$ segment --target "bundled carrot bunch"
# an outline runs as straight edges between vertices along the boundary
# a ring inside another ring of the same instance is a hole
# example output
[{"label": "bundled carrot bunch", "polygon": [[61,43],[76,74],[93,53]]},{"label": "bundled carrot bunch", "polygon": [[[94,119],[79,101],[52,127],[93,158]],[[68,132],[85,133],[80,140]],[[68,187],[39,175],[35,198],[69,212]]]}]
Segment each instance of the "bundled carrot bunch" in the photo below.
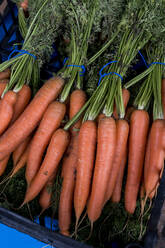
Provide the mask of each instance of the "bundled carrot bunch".
[{"label": "bundled carrot bunch", "polygon": [[[128,166],[125,191],[125,208],[128,213],[133,214],[136,207],[137,198],[140,191],[143,214],[147,198],[152,199],[156,193],[163,169],[164,162],[165,136],[165,82],[162,78],[164,74],[164,47],[161,41],[164,36],[164,1],[138,0],[116,1],[116,5],[109,6],[112,1],[105,1],[104,12],[100,0],[73,1],[58,2],[54,5],[64,16],[63,36],[69,41],[66,50],[67,59],[61,71],[42,86],[31,100],[31,88],[24,83],[32,78],[34,67],[29,66],[27,71],[17,84],[21,66],[25,69],[27,61],[35,63],[28,53],[10,60],[0,66],[0,96],[0,177],[4,172],[11,154],[13,159],[13,168],[8,178],[12,178],[20,169],[26,165],[25,177],[27,184],[27,191],[21,207],[31,201],[40,194],[39,202],[43,210],[47,209],[52,203],[52,190],[59,168],[61,168],[62,185],[58,211],[60,232],[68,237],[72,218],[72,211],[74,207],[76,222],[76,233],[85,209],[92,227],[95,221],[99,218],[107,201],[118,203],[121,198],[121,194],[126,165],[128,160]],[[124,81],[141,48],[146,52],[146,57],[150,65],[148,69],[123,86]],[[99,84],[88,99],[84,89],[84,68],[94,63],[93,71],[88,78],[89,89],[95,76],[97,59],[106,65],[100,71]],[[21,22],[22,31],[25,35],[25,49],[29,49],[34,42],[33,37],[36,31],[33,25],[37,20],[38,15],[44,16],[44,5],[47,3],[43,1],[42,6],[38,5],[38,11],[27,30],[25,28],[25,22]],[[136,97],[132,107],[127,107],[131,95],[128,88],[141,80],[144,80]],[[153,109],[153,121],[146,110]],[[113,25],[109,25],[109,32],[105,27],[113,20]],[[97,40],[97,52],[93,53]],[[2,71],[10,66],[10,70]],[[37,51],[31,47],[31,52]],[[106,56],[101,56],[106,50]],[[101,34],[101,39],[96,36]],[[66,124],[66,118],[70,119]],[[113,11],[109,12],[111,7]]]}]

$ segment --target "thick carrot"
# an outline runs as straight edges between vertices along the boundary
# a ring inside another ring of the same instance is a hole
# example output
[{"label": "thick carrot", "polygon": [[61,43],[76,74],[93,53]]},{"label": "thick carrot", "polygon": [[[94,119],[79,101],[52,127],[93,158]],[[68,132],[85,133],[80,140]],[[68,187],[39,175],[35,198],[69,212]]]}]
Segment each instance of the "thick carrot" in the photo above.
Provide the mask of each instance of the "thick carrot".
[{"label": "thick carrot", "polygon": [[128,160],[128,170],[126,183],[125,194],[125,207],[128,213],[129,213],[133,214],[135,210],[136,206],[136,201],[139,190],[142,175],[144,159],[147,140],[148,131],[149,127],[149,117],[148,113],[144,110],[136,110],[131,114],[130,125],[129,147]]},{"label": "thick carrot", "polygon": [[162,170],[163,163],[164,161],[165,155],[162,142],[162,138],[165,125],[165,120],[162,120],[158,119],[153,122],[150,133],[150,148],[149,159],[148,172],[146,169],[145,176],[145,187],[146,195],[148,198],[150,194],[156,189],[157,185],[159,182],[160,174]]},{"label": "thick carrot", "polygon": [[92,223],[98,219],[101,213],[105,200],[105,196],[108,185],[108,182],[110,175],[115,154],[116,146],[116,124],[114,119],[110,117],[106,117],[106,118],[101,119],[98,125],[97,148],[96,163],[95,161],[94,174],[92,183],[92,187],[91,194],[89,200],[88,206],[87,207],[87,211],[89,219]]},{"label": "thick carrot", "polygon": [[5,71],[1,72],[0,73],[0,80],[4,79],[8,79],[10,77],[10,73],[11,73],[10,69],[6,69]]},{"label": "thick carrot", "polygon": [[40,192],[46,184],[51,176],[56,172],[60,161],[69,143],[69,133],[66,131],[62,129],[57,129],[59,130],[55,131],[52,137],[49,145],[43,162],[37,174],[34,178],[27,190],[23,204],[23,205],[28,202],[34,199]]},{"label": "thick carrot", "polygon": [[36,95],[31,102],[20,116],[14,123],[0,138],[0,160],[1,160],[15,150],[16,147],[23,142],[25,138],[29,136],[38,124],[42,117],[48,105],[58,96],[62,89],[64,82],[60,77],[56,77],[47,81],[37,93]]},{"label": "thick carrot", "polygon": [[5,171],[6,168],[10,157],[10,155],[6,156],[3,160],[0,161],[0,176],[2,176]]},{"label": "thick carrot", "polygon": [[93,172],[95,155],[96,143],[97,131],[96,124],[94,121],[90,121],[88,120],[82,124],[81,129],[80,127],[78,146],[78,162],[77,167],[76,182],[74,196],[74,206],[76,217],[76,222],[78,223],[80,217],[85,207],[89,196],[91,184],[92,172]]},{"label": "thick carrot", "polygon": [[163,79],[162,80],[162,86],[161,90],[162,104],[163,108],[164,118],[165,120],[165,78]]},{"label": "thick carrot", "polygon": [[69,228],[71,223],[72,209],[75,184],[76,170],[77,165],[78,145],[78,134],[76,135],[72,135],[70,144],[68,145],[72,147],[70,151],[69,156],[64,158],[62,166],[64,165],[65,170],[63,172],[63,177],[62,188],[60,197],[59,208],[59,219],[58,217],[60,232],[64,235],[69,236]]},{"label": "thick carrot", "polygon": [[[130,98],[130,93],[127,89],[123,88],[122,90],[122,94],[123,98],[124,108],[126,109],[128,103]],[[114,108],[113,115],[115,119],[118,119],[118,115],[116,105],[115,103]]]},{"label": "thick carrot", "polygon": [[52,175],[49,179],[47,183],[44,187],[40,194],[39,201],[39,203],[42,209],[42,210],[41,214],[42,213],[51,206],[51,201],[53,189],[55,178],[56,175]]},{"label": "thick carrot", "polygon": [[12,91],[8,91],[4,96],[2,100],[1,98],[0,105],[0,135],[4,132],[9,125],[12,119],[14,112],[14,107],[16,103],[17,99],[17,95],[16,93]]},{"label": "thick carrot", "polygon": [[28,136],[16,149],[13,153],[12,155],[14,167],[15,167],[18,162],[20,159],[25,150],[29,144],[30,140],[31,140],[31,136]]},{"label": "thick carrot", "polygon": [[106,193],[105,199],[106,201],[110,199],[114,190],[114,189],[119,171],[120,171],[120,167],[124,156],[127,145],[128,136],[129,132],[129,126],[126,120],[120,119],[116,121],[116,128],[117,136],[116,141],[117,139],[116,146],[115,155],[109,179],[108,186]]},{"label": "thick carrot", "polygon": [[60,126],[61,122],[65,116],[66,108],[65,104],[55,101],[50,104],[45,112],[38,128],[33,138],[31,143],[30,148],[28,159],[25,176],[26,178],[27,183],[30,184],[32,180],[35,176],[40,166],[44,152],[47,146],[48,145],[54,131]]},{"label": "thick carrot", "polygon": [[[86,101],[86,95],[84,91],[79,89],[73,91],[70,97],[70,103],[69,114],[69,118],[72,119],[78,111],[82,108]],[[81,125],[82,119],[81,119],[75,123],[71,128],[71,133],[75,133],[75,131],[79,130]]]},{"label": "thick carrot", "polygon": [[17,94],[18,95],[16,103],[14,108],[14,112],[13,117],[11,123],[11,124],[14,123],[14,122],[22,113],[23,112],[25,108],[28,104],[31,98],[31,90],[29,86],[25,85],[22,88]]},{"label": "thick carrot", "polygon": [[128,149],[125,149],[125,153],[121,162],[120,168],[117,178],[115,186],[112,194],[111,201],[114,203],[119,203],[121,198],[122,187],[124,174],[125,169],[127,160],[127,155]]}]

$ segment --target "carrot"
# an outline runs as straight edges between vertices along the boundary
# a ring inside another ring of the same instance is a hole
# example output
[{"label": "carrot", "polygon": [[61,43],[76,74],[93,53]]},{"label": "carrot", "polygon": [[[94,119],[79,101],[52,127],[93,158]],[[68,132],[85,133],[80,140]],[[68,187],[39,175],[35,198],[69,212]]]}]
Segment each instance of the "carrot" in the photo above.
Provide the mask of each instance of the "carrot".
[{"label": "carrot", "polygon": [[105,114],[101,113],[101,115],[100,113],[96,119],[96,121],[98,124],[100,120],[104,118],[105,118]]},{"label": "carrot", "polygon": [[120,170],[120,165],[121,167],[122,160],[125,154],[125,149],[126,151],[128,137],[129,131],[129,126],[126,120],[120,119],[116,121],[116,131],[117,135],[116,140],[117,140],[116,145],[115,155],[109,179],[108,186],[105,199],[108,200],[110,199],[114,190],[118,174]]},{"label": "carrot", "polygon": [[8,83],[4,82],[4,80],[0,80],[0,96],[1,96],[7,84]]},{"label": "carrot", "polygon": [[[70,103],[69,114],[69,118],[72,119],[78,111],[82,108],[86,101],[86,95],[84,91],[79,89],[73,91],[70,97]],[[71,128],[71,132],[72,134],[76,132],[75,131],[79,130],[81,125],[82,119],[81,119],[75,123]]]},{"label": "carrot", "polygon": [[128,170],[126,183],[125,194],[125,207],[127,211],[127,212],[133,214],[136,207],[136,201],[140,185],[140,183],[142,175],[145,152],[145,151],[149,126],[149,117],[148,113],[144,110],[136,110],[131,114],[130,125],[129,147],[128,160]]},{"label": "carrot", "polygon": [[80,127],[78,146],[78,162],[77,167],[76,182],[74,196],[74,206],[76,217],[76,227],[77,225],[80,217],[85,207],[90,191],[91,181],[94,164],[95,155],[97,131],[96,124],[94,121],[90,121],[88,120],[82,124],[81,129]]},{"label": "carrot", "polygon": [[8,91],[4,96],[2,100],[0,102],[0,136],[3,133],[10,123],[12,119],[14,111],[14,107],[16,103],[17,99],[17,95],[16,93],[12,91]]},{"label": "carrot", "polygon": [[8,79],[10,77],[10,73],[11,73],[10,69],[6,69],[5,71],[1,72],[0,73],[0,80],[4,79]]},{"label": "carrot", "polygon": [[62,188],[60,197],[59,208],[59,219],[58,217],[59,223],[60,233],[64,235],[69,236],[69,228],[71,223],[72,207],[73,199],[74,195],[75,181],[76,174],[78,146],[78,134],[76,135],[72,135],[69,147],[71,146],[70,152],[68,156],[64,158],[62,166],[64,166],[65,170],[63,172],[63,177]]},{"label": "carrot", "polygon": [[0,84],[4,84],[4,86],[5,86],[3,90],[4,90],[6,86],[9,82],[11,80],[7,79],[0,79]]},{"label": "carrot", "polygon": [[46,109],[50,102],[51,102],[57,97],[61,90],[64,83],[64,82],[60,77],[56,77],[47,81],[37,93],[36,95],[31,102],[20,116],[14,123],[0,138],[0,160],[1,160],[15,150],[17,146],[23,142],[32,132],[38,124],[42,117]]},{"label": "carrot", "polygon": [[28,159],[25,176],[26,178],[27,183],[30,184],[32,180],[35,176],[39,168],[45,150],[51,138],[53,133],[60,125],[62,120],[63,120],[66,110],[66,108],[65,104],[55,101],[50,104],[45,112],[38,128],[33,138],[31,143],[30,148]]},{"label": "carrot", "polygon": [[32,136],[28,136],[16,149],[13,153],[12,155],[14,167],[15,167],[18,162],[20,159],[25,150],[29,144],[31,137]]},{"label": "carrot", "polygon": [[162,86],[161,90],[162,102],[163,109],[164,117],[165,120],[165,78],[163,79],[162,80]]},{"label": "carrot", "polygon": [[49,145],[43,162],[38,172],[31,183],[27,190],[24,201],[22,205],[23,205],[34,199],[40,192],[46,184],[51,176],[56,172],[60,161],[69,143],[69,133],[66,131],[62,129],[57,129],[59,130],[55,131],[52,137]]},{"label": "carrot", "polygon": [[11,155],[7,156],[2,160],[0,162],[0,176],[2,176],[5,171],[6,168],[10,157],[10,156]]},{"label": "carrot", "polygon": [[120,168],[117,178],[115,186],[112,194],[111,201],[114,203],[119,203],[121,198],[122,187],[124,174],[126,164],[127,160],[127,147],[125,150],[125,153],[121,162]]},{"label": "carrot", "polygon": [[[124,105],[124,109],[126,109],[128,103],[130,98],[130,93],[127,89],[123,88],[122,90],[123,100]],[[113,115],[115,119],[118,119],[118,115],[116,107],[116,105],[114,105],[114,108]]]},{"label": "carrot", "polygon": [[93,226],[93,222],[97,220],[99,217],[101,213],[104,203],[106,191],[108,186],[108,182],[110,175],[115,154],[116,144],[116,124],[114,119],[110,117],[106,117],[106,118],[100,120],[100,121],[98,125],[98,130],[97,143],[98,141],[96,159],[94,170],[94,174],[92,184],[92,188],[87,209],[88,216],[91,223]]},{"label": "carrot", "polygon": [[17,94],[18,95],[16,103],[14,108],[14,112],[13,117],[11,123],[11,124],[15,122],[15,121],[20,115],[24,110],[25,108],[28,104],[31,98],[31,90],[29,86],[25,85],[22,88]]},{"label": "carrot", "polygon": [[47,209],[50,207],[51,203],[51,201],[53,189],[55,177],[57,175],[52,175],[49,179],[47,183],[44,187],[40,194],[39,201],[39,203],[42,209],[41,213],[42,213]]},{"label": "carrot", "polygon": [[165,125],[165,120],[158,119],[153,122],[150,133],[150,148],[149,155],[145,155],[150,157],[149,158],[148,172],[146,168],[145,175],[145,187],[146,195],[148,198],[150,194],[156,189],[157,185],[159,182],[161,172],[163,167],[165,155],[164,149],[163,148],[162,137]]}]

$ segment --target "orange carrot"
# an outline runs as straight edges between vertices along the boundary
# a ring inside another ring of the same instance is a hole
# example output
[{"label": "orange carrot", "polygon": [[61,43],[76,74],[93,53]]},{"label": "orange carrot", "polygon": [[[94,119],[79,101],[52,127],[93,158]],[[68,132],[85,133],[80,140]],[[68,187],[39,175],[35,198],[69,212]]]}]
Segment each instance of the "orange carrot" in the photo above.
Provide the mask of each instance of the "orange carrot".
[{"label": "orange carrot", "polygon": [[78,146],[78,162],[77,167],[76,182],[74,196],[74,206],[76,217],[76,227],[77,225],[80,217],[85,207],[87,200],[89,196],[91,183],[92,174],[94,166],[95,153],[96,145],[96,141],[97,131],[96,124],[94,121],[90,121],[88,120],[82,124],[81,129],[80,127]]},{"label": "orange carrot", "polygon": [[2,81],[1,79],[0,82],[0,96],[1,96],[7,84],[8,83],[4,82],[4,80]]},{"label": "orange carrot", "polygon": [[42,209],[42,210],[41,214],[42,213],[51,206],[51,201],[53,189],[55,178],[56,175],[52,175],[49,179],[47,183],[44,187],[40,194],[39,201],[39,203]]},{"label": "orange carrot", "polygon": [[0,73],[0,80],[4,79],[8,79],[10,77],[10,73],[11,73],[10,69],[6,69],[5,71],[1,72]]},{"label": "orange carrot", "polygon": [[12,91],[8,91],[4,96],[2,100],[0,102],[0,136],[3,133],[10,123],[12,119],[14,112],[14,107],[16,103],[17,99],[17,95],[16,93]]},{"label": "orange carrot", "polygon": [[126,164],[127,160],[127,149],[125,149],[125,153],[121,162],[120,168],[117,178],[115,186],[112,194],[111,201],[114,203],[119,203],[121,198],[122,187],[124,174]]},{"label": "orange carrot", "polygon": [[163,133],[165,126],[165,120],[158,119],[153,122],[150,133],[150,148],[149,155],[147,153],[146,156],[149,156],[149,159],[148,172],[146,167],[145,170],[145,187],[146,195],[148,198],[150,194],[156,189],[157,185],[159,182],[161,172],[163,167],[162,167],[164,163],[165,153],[163,147],[162,139]]},{"label": "orange carrot", "polygon": [[129,126],[126,120],[120,119],[116,121],[116,131],[117,135],[116,140],[117,140],[116,145],[116,147],[114,159],[108,183],[108,187],[106,193],[105,199],[108,200],[111,198],[116,183],[117,177],[119,173],[121,164],[124,156],[127,145],[128,136],[129,132]]},{"label": "orange carrot", "polygon": [[105,114],[101,113],[101,115],[100,113],[96,119],[96,121],[98,124],[100,120],[104,118],[105,118]]},{"label": "orange carrot", "polygon": [[0,138],[0,160],[1,160],[15,150],[16,147],[24,141],[32,132],[38,124],[42,117],[47,107],[59,94],[62,89],[64,82],[60,77],[55,77],[55,78],[48,80],[37,93],[36,95],[31,102],[20,116],[14,123]]},{"label": "orange carrot", "polygon": [[52,137],[49,145],[43,162],[37,174],[34,178],[27,190],[24,201],[22,205],[23,205],[34,199],[40,192],[46,184],[51,176],[57,171],[59,163],[69,143],[69,133],[66,131],[62,129],[57,129],[59,130],[55,131]]},{"label": "orange carrot", "polygon": [[10,156],[11,155],[7,156],[2,160],[0,162],[0,176],[2,176],[5,171],[6,168],[10,157]]},{"label": "orange carrot", "polygon": [[143,110],[136,110],[131,114],[130,125],[129,147],[128,162],[128,170],[126,183],[125,194],[125,207],[127,211],[127,212],[133,214],[135,210],[136,206],[136,201],[139,190],[142,175],[144,159],[146,145],[149,126],[149,116],[147,112]]},{"label": "orange carrot", "polygon": [[[108,182],[110,175],[115,154],[116,144],[116,124],[114,119],[110,117],[106,117],[106,118],[101,119],[98,125],[98,132],[97,141],[98,143],[97,148],[96,163],[95,161],[94,174],[92,184],[92,188],[87,209],[88,216],[91,223],[91,224],[98,219],[101,213],[104,204],[106,191],[108,186]],[[84,187],[86,186],[85,184]]]},{"label": "orange carrot", "polygon": [[163,79],[162,80],[162,86],[161,90],[162,102],[163,109],[164,117],[165,120],[165,78]]},{"label": "orange carrot", "polygon": [[14,112],[13,117],[11,123],[11,124],[15,122],[15,121],[20,115],[24,110],[25,108],[28,104],[31,98],[31,90],[29,86],[25,85],[24,85],[21,90],[17,93],[18,97],[17,95],[17,100],[14,108]]},{"label": "orange carrot", "polygon": [[[84,91],[79,89],[73,91],[70,97],[70,103],[69,114],[69,118],[72,119],[78,111],[82,108],[86,101],[86,95]],[[71,133],[73,133],[78,130],[79,130],[81,125],[82,119],[81,119],[75,123],[71,128]]]},{"label": "orange carrot", "polygon": [[[127,89],[123,88],[122,90],[123,100],[124,105],[124,109],[126,109],[128,103],[130,98],[130,93]],[[113,115],[115,119],[118,119],[118,115],[116,107],[116,105],[114,105],[114,108]]]},{"label": "orange carrot", "polygon": [[15,167],[18,162],[20,159],[25,150],[29,144],[31,137],[32,136],[28,136],[16,149],[13,153],[12,155],[14,167]]},{"label": "orange carrot", "polygon": [[135,109],[134,107],[128,107],[126,111],[125,118],[124,116],[125,120],[130,121],[131,115]]},{"label": "orange carrot", "polygon": [[59,208],[59,223],[60,233],[64,235],[69,236],[69,229],[71,222],[72,210],[74,191],[75,185],[76,169],[77,165],[78,145],[78,134],[73,136],[72,135],[70,144],[68,145],[72,147],[72,148],[69,154],[69,156],[64,158],[62,166],[64,165],[65,170],[63,172],[63,177],[62,188],[60,197]]},{"label": "orange carrot", "polygon": [[27,165],[26,169],[26,173],[25,175],[27,183],[30,184],[32,180],[35,176],[40,166],[44,152],[51,138],[54,131],[60,126],[61,122],[65,116],[66,108],[65,104],[55,101],[50,104],[45,112],[38,128],[33,138],[31,143],[30,148]]}]

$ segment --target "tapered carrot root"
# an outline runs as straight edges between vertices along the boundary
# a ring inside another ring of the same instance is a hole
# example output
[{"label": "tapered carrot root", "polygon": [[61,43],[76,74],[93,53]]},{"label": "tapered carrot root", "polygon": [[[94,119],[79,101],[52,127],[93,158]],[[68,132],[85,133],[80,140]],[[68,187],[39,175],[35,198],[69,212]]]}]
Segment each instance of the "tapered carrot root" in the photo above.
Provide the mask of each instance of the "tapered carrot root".
[{"label": "tapered carrot root", "polygon": [[60,197],[59,208],[59,223],[60,233],[64,235],[69,236],[69,230],[71,222],[72,210],[75,184],[76,170],[77,165],[78,145],[78,134],[71,137],[71,141],[69,145],[70,146],[72,147],[68,155],[68,157],[65,156],[62,166],[64,165],[65,166],[65,170],[63,172],[63,177],[62,188]]},{"label": "tapered carrot root", "polygon": [[106,201],[110,199],[114,190],[114,189],[119,171],[120,171],[120,167],[124,156],[127,145],[129,130],[129,126],[126,120],[117,120],[116,123],[116,128],[117,136],[116,141],[117,139],[116,146],[116,147],[114,159],[110,176],[108,183],[108,187],[106,193],[105,199]]},{"label": "tapered carrot root", "polygon": [[82,124],[82,125],[80,129],[78,145],[78,162],[77,167],[76,182],[74,196],[74,206],[76,218],[76,224],[77,224],[82,213],[86,205],[87,200],[89,196],[91,183],[92,174],[94,166],[95,151],[96,147],[96,142],[97,132],[96,123],[93,121],[87,121]]},{"label": "tapered carrot root", "polygon": [[17,100],[14,108],[14,112],[13,117],[11,123],[11,124],[15,122],[14,121],[21,115],[25,108],[28,104],[31,98],[31,90],[29,86],[25,85],[24,85],[21,90],[17,93]]},{"label": "tapered carrot root", "polygon": [[42,213],[51,206],[51,202],[53,190],[54,180],[55,182],[55,176],[57,175],[52,175],[49,179],[47,183],[41,192],[39,200],[39,203],[42,209],[41,213]]},{"label": "tapered carrot root", "polygon": [[57,171],[59,163],[69,143],[69,134],[68,132],[63,130],[64,129],[58,129],[53,135],[52,137],[49,145],[43,162],[37,174],[29,186],[26,193],[24,201],[22,205],[23,205],[34,199],[41,191],[48,181],[51,176]]},{"label": "tapered carrot root", "polygon": [[5,171],[6,168],[9,160],[10,156],[7,156],[7,157],[0,161],[0,176],[2,176]]},{"label": "tapered carrot root", "polygon": [[25,150],[29,144],[30,140],[31,140],[31,136],[28,136],[17,148],[13,153],[12,155],[14,167],[15,167],[18,162],[20,159]]},{"label": "tapered carrot root", "polygon": [[127,154],[128,150],[126,149],[125,148],[125,153],[121,162],[120,168],[117,178],[115,186],[112,194],[111,201],[114,203],[119,203],[121,198],[122,187],[124,174],[125,169],[127,160]]},{"label": "tapered carrot root", "polygon": [[[149,159],[149,163],[147,167],[145,163],[145,170],[144,179],[146,195],[148,198],[155,190],[159,182],[161,172],[163,167],[165,155],[165,152],[164,152],[162,139],[165,125],[165,120],[155,120],[152,125],[150,133],[150,149],[146,155],[146,157],[149,156],[148,161]],[[148,167],[148,171],[147,169]]]},{"label": "tapered carrot root", "polygon": [[0,80],[7,79],[9,78],[11,73],[10,69],[6,69],[5,71],[1,72],[0,73]]},{"label": "tapered carrot root", "polygon": [[26,178],[27,184],[29,185],[35,176],[40,166],[44,152],[51,138],[54,131],[60,126],[61,122],[65,116],[66,108],[65,104],[55,101],[50,104],[45,112],[43,117],[37,130],[33,138],[31,143],[30,148],[28,159],[25,176]]},{"label": "tapered carrot root", "polygon": [[136,110],[132,113],[130,123],[129,150],[128,159],[128,170],[126,183],[125,194],[125,207],[128,213],[133,214],[135,210],[137,197],[139,190],[142,174],[143,168],[144,158],[147,140],[148,131],[149,127],[149,116],[147,112],[143,110]]},{"label": "tapered carrot root", "polygon": [[[123,88],[122,90],[122,94],[123,98],[124,108],[126,109],[128,103],[130,98],[130,93],[127,89]],[[114,107],[113,115],[115,119],[118,119],[119,118],[118,115],[116,107],[116,104]]]},{"label": "tapered carrot root", "polygon": [[98,127],[97,142],[98,142],[97,146],[96,163],[95,161],[94,174],[92,184],[92,189],[87,208],[87,212],[90,222],[92,223],[98,219],[101,213],[105,200],[105,196],[108,184],[108,182],[110,175],[115,154],[116,144],[116,124],[114,119],[112,118],[107,117],[105,118],[100,120]]},{"label": "tapered carrot root", "polygon": [[[84,91],[79,89],[73,91],[70,97],[70,103],[69,114],[69,118],[72,119],[78,111],[82,108],[86,101],[86,95]],[[81,125],[82,119],[81,119],[75,123],[71,128],[71,133],[73,134],[76,132],[74,131],[79,131]]]},{"label": "tapered carrot root", "polygon": [[24,139],[28,137],[32,132],[38,124],[42,117],[48,105],[58,96],[62,89],[64,82],[61,78],[57,77],[56,76],[55,78],[48,80],[37,93],[36,95],[31,102],[20,116],[14,123],[0,138],[0,161],[16,149],[16,147],[24,141]]},{"label": "tapered carrot root", "polygon": [[162,102],[163,109],[164,117],[165,120],[165,78],[163,79],[162,80],[162,86],[161,90]]},{"label": "tapered carrot root", "polygon": [[12,91],[8,91],[4,96],[2,100],[0,102],[0,135],[4,132],[9,125],[12,119],[14,112],[14,107],[16,103],[17,99],[17,94]]}]

